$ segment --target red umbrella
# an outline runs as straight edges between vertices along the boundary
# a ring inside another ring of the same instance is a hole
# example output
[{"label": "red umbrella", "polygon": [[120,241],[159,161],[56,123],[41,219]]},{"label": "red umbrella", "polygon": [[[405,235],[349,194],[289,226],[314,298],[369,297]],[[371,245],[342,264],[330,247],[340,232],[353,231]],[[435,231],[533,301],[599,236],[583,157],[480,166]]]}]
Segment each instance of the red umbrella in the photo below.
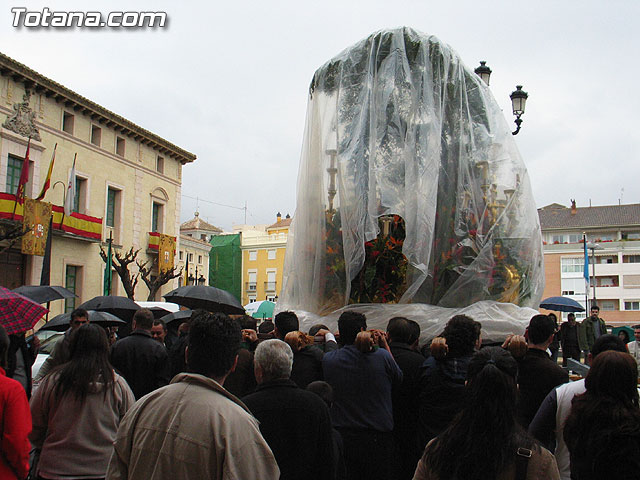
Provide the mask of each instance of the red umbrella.
[{"label": "red umbrella", "polygon": [[46,308],[24,296],[0,286],[0,323],[5,329],[7,334],[11,334],[24,332],[32,328],[39,319],[49,311]]}]

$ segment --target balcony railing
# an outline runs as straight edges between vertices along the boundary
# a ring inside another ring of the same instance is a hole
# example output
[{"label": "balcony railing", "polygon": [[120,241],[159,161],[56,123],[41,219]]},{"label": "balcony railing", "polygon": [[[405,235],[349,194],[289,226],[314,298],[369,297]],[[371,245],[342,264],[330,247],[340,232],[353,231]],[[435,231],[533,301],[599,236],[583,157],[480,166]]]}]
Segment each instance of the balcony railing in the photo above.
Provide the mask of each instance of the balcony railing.
[{"label": "balcony railing", "polygon": [[247,246],[272,245],[279,245],[286,244],[287,240],[287,234],[281,233],[279,234],[275,234],[269,235],[265,234],[253,236],[249,236],[243,237],[242,242],[243,247]]},{"label": "balcony railing", "polygon": [[[64,215],[63,206],[52,205],[52,214],[53,220],[52,224],[54,231],[62,232],[66,236],[72,237],[81,240],[85,240],[93,242],[102,242],[103,220],[104,219],[74,212],[69,215]],[[24,206],[16,203],[16,199],[15,195],[7,193],[0,193],[0,219],[7,220],[11,222],[22,223],[23,221]]]},{"label": "balcony railing", "polygon": [[264,286],[265,292],[275,292],[276,290],[276,282],[264,282]]},{"label": "balcony railing", "polygon": [[251,292],[255,292],[257,288],[257,283],[255,282],[246,282],[245,287],[246,291]]}]

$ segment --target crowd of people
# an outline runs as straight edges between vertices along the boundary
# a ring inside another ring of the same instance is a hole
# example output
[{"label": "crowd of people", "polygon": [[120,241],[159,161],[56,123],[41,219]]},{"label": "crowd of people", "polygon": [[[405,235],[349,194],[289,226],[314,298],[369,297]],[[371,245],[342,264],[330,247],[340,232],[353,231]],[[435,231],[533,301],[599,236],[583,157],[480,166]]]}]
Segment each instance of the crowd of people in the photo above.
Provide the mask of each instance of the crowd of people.
[{"label": "crowd of people", "polygon": [[[136,479],[201,478],[238,479],[510,479],[632,479],[640,469],[640,416],[637,361],[621,338],[608,333],[596,310],[579,327],[572,317],[558,329],[555,317],[539,314],[532,317],[524,336],[510,335],[502,346],[482,346],[482,324],[462,314],[451,318],[440,335],[421,348],[419,324],[402,316],[389,319],[386,331],[367,328],[366,316],[354,310],[341,313],[335,334],[320,324],[303,333],[295,312],[281,312],[259,326],[254,318],[196,310],[174,335],[145,308],[135,313],[129,335],[115,340],[106,329],[90,323],[86,310],[73,311],[70,326],[32,383],[29,375],[6,375],[16,363],[29,366],[25,348],[17,349],[0,326],[0,419],[3,430],[0,478],[57,480],[64,479]],[[569,382],[569,375],[553,357],[553,342],[559,342],[564,356],[578,358],[585,345],[590,370],[585,379]],[[574,330],[577,352],[571,349]],[[640,342],[640,327],[636,329],[636,342]]]}]

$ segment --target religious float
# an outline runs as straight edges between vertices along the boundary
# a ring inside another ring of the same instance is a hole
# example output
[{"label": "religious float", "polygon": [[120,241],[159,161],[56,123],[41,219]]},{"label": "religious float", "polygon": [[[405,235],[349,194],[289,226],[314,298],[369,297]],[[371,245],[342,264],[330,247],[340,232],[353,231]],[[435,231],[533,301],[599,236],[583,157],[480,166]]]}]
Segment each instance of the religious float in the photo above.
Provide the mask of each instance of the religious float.
[{"label": "religious float", "polygon": [[439,334],[449,317],[462,312],[483,323],[483,336],[498,340],[510,333],[521,333],[541,299],[544,279],[541,232],[527,172],[505,119],[490,90],[446,43],[408,28],[379,31],[342,52],[316,71],[310,86],[306,125],[297,186],[297,205],[287,247],[283,287],[276,310],[294,310],[299,314],[302,330],[320,322],[335,328],[338,315],[348,308],[366,313],[369,327],[384,328],[392,316],[405,316],[420,323],[423,340]]}]

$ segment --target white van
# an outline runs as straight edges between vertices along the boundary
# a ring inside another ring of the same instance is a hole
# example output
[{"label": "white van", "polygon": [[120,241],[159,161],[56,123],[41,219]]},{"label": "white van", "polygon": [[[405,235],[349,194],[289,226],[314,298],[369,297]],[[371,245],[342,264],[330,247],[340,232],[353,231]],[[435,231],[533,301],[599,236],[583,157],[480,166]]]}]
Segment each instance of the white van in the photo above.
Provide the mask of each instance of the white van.
[{"label": "white van", "polygon": [[140,307],[150,309],[156,308],[165,310],[169,313],[173,313],[180,310],[180,306],[174,303],[158,301],[135,301]]}]

